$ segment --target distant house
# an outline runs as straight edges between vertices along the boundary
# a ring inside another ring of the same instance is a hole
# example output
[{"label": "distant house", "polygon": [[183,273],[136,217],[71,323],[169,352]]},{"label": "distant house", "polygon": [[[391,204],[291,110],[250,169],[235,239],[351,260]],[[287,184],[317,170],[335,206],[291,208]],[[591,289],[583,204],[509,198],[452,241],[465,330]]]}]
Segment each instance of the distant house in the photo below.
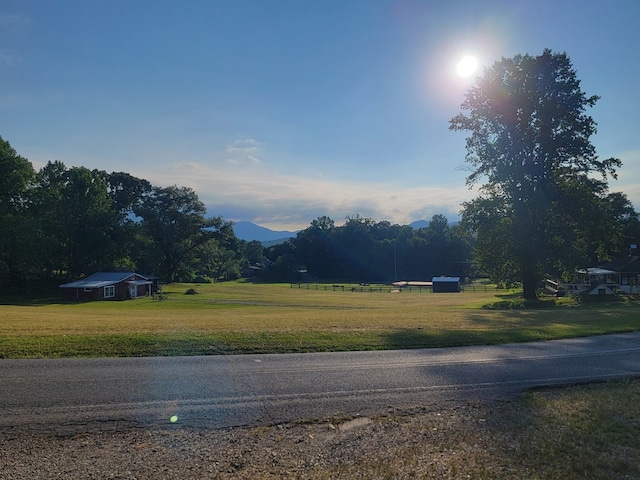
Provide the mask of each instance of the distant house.
[{"label": "distant house", "polygon": [[460,277],[453,277],[441,276],[439,277],[432,277],[432,293],[456,292],[461,292],[460,281]]},{"label": "distant house", "polygon": [[154,290],[154,279],[132,272],[98,272],[83,279],[69,283],[60,285],[64,299],[74,301],[111,300],[120,300],[150,295],[157,289],[157,282]]},{"label": "distant house", "polygon": [[628,294],[640,294],[640,256],[625,256],[597,267],[578,270],[576,274],[576,283],[567,283],[551,280],[546,280],[546,288],[559,295],[567,293],[595,295],[614,295],[618,290]]},{"label": "distant house", "polygon": [[631,256],[621,257],[601,266],[601,268],[611,271],[616,272],[617,276],[617,287],[622,291],[629,294],[635,294],[640,293],[640,256]]}]

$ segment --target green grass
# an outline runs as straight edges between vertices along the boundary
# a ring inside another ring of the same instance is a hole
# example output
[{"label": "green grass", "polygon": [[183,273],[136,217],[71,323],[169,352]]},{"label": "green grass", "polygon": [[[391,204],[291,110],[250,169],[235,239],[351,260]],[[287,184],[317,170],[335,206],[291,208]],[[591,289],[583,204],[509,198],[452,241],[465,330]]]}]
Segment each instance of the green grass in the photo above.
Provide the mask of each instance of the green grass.
[{"label": "green grass", "polygon": [[[532,304],[520,301],[519,293],[480,288],[457,294],[434,294],[426,292],[389,293],[388,288],[373,292],[325,290],[325,285],[293,288],[288,284],[260,285],[237,282],[197,286],[198,295],[183,295],[193,285],[172,285],[165,288],[166,299],[68,304],[52,300],[0,305],[0,358],[29,358],[174,355],[324,351],[432,347],[504,343],[640,330],[640,300],[628,297],[617,302],[580,304],[569,298],[546,298]],[[581,479],[640,478],[640,381],[627,381],[537,390],[526,393],[523,399],[488,405],[471,405],[399,418],[392,415],[378,419],[371,439],[384,438],[386,432],[400,427],[404,441],[378,449],[375,457],[359,455],[356,436],[346,443],[328,444],[326,458],[333,458],[333,452],[356,445],[356,450],[339,466],[340,471],[322,469],[309,473],[309,478],[346,478],[358,475],[370,478],[418,478],[417,472],[426,472],[423,478],[534,479]]]},{"label": "green grass", "polygon": [[592,335],[640,329],[640,302],[636,299],[608,303],[582,304],[566,299],[545,298],[534,304],[521,302],[517,291],[507,291],[481,287],[451,294],[435,294],[425,291],[390,293],[388,286],[373,286],[368,289],[346,285],[345,291],[334,291],[331,285],[256,284],[239,282],[196,285],[197,295],[184,295],[194,285],[178,284],[164,286],[164,300],[145,298],[120,302],[71,303],[40,301],[23,304],[0,305],[0,358],[42,358],[65,357],[186,355],[244,353],[270,353],[394,349],[506,343]]}]

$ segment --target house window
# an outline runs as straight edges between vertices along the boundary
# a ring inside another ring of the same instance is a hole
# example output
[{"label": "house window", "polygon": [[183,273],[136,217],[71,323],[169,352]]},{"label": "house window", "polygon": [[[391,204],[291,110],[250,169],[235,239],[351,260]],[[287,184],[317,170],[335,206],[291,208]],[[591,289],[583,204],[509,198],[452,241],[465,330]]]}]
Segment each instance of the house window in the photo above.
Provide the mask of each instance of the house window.
[{"label": "house window", "polygon": [[84,288],[84,292],[88,293],[92,292],[92,288]]},{"label": "house window", "polygon": [[109,286],[105,286],[104,289],[104,298],[111,298],[115,297],[115,286],[111,285]]}]

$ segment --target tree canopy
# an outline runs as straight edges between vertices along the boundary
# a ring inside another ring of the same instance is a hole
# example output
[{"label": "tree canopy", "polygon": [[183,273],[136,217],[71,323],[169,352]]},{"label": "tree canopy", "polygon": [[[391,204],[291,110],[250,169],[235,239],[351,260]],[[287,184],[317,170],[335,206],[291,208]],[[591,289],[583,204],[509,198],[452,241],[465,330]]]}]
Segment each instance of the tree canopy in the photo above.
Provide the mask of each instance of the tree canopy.
[{"label": "tree canopy", "polygon": [[153,242],[149,250],[155,260],[150,260],[150,265],[165,278],[171,282],[175,281],[181,269],[185,269],[192,264],[189,260],[200,252],[206,243],[232,235],[231,225],[223,221],[221,217],[206,218],[206,208],[192,188],[172,186],[166,188],[156,187],[147,195],[143,197],[138,207],[134,209],[135,214],[142,218],[141,224],[142,228]]},{"label": "tree canopy", "polygon": [[616,178],[616,169],[622,165],[617,158],[599,159],[590,138],[596,132],[596,123],[587,113],[587,109],[594,106],[599,97],[584,94],[568,56],[564,53],[554,53],[547,49],[540,56],[520,55],[501,59],[488,68],[466,94],[461,107],[463,111],[450,120],[450,130],[471,132],[466,141],[466,161],[472,171],[466,180],[469,187],[482,182],[479,197],[463,205],[463,223],[477,236],[476,259],[500,281],[518,280],[522,282],[525,298],[536,298],[536,288],[545,273],[567,270],[587,261],[596,244],[600,244],[599,252],[611,251],[610,233],[617,228],[607,215],[608,178]]},{"label": "tree canopy", "polygon": [[451,120],[450,129],[471,132],[467,140],[467,161],[470,166],[469,185],[481,184],[479,197],[463,205],[461,224],[450,224],[444,215],[434,215],[425,229],[352,215],[340,226],[327,216],[318,217],[295,237],[266,249],[260,242],[236,239],[232,223],[210,215],[194,190],[181,186],[160,187],[125,173],[66,166],[60,161],[50,161],[38,171],[0,136],[0,293],[29,293],[39,285],[46,288],[102,270],[132,270],[160,277],[163,281],[203,281],[238,278],[244,268],[266,281],[316,280],[370,282],[402,280],[427,280],[437,275],[469,276],[486,272],[498,283],[522,283],[525,297],[535,298],[535,288],[545,273],[567,278],[580,268],[627,253],[629,243],[640,243],[640,219],[624,193],[608,191],[608,179],[614,178],[621,161],[613,158],[600,161],[589,138],[597,131],[594,120],[585,113],[598,99],[586,96],[567,56],[546,50],[538,57],[520,55],[494,63],[467,93],[460,114]]}]

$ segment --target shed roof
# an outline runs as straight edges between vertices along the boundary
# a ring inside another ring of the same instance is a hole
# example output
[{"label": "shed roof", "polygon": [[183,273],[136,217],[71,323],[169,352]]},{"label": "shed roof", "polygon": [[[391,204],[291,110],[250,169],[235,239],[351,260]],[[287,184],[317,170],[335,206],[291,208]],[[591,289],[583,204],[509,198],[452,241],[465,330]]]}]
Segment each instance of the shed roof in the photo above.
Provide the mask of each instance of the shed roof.
[{"label": "shed roof", "polygon": [[442,283],[444,282],[451,283],[455,283],[460,282],[460,277],[450,277],[442,276],[440,277],[433,277],[432,282],[438,282]]},{"label": "shed roof", "polygon": [[133,275],[145,280],[147,279],[141,275],[134,272],[98,272],[83,279],[58,286],[61,288],[99,288],[123,282]]}]

